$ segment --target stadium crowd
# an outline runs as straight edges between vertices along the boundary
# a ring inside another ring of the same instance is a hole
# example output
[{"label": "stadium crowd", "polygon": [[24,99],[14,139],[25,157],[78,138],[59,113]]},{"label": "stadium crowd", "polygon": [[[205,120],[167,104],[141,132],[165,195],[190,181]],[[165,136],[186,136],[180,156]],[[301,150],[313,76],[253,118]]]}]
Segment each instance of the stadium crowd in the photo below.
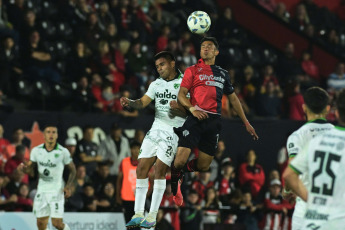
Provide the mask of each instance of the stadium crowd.
[{"label": "stadium crowd", "polygon": [[[220,42],[219,64],[228,70],[236,92],[248,116],[304,120],[302,92],[310,86],[319,85],[327,89],[334,99],[339,90],[345,86],[345,64],[340,62],[329,76],[321,76],[309,50],[305,51],[299,61],[294,58],[294,43],[286,44],[285,53],[278,53],[250,35],[233,19],[231,8],[219,9],[213,0],[195,1],[161,1],[119,0],[99,1],[93,0],[66,0],[60,1],[26,0],[0,1],[0,109],[7,112],[18,108],[24,100],[26,108],[86,112],[116,113],[128,117],[138,116],[139,112],[135,110],[123,110],[119,102],[121,96],[139,98],[155,78],[153,55],[161,50],[169,50],[177,57],[179,69],[183,72],[186,67],[197,62],[199,37],[188,32],[185,22],[189,14],[196,9],[207,11],[212,19],[211,35],[217,37]],[[271,226],[281,226],[289,230],[293,205],[282,199],[281,194],[282,185],[281,174],[287,162],[287,154],[284,148],[278,153],[277,169],[265,176],[263,168],[257,164],[255,150],[247,152],[247,161],[237,165],[232,162],[224,142],[220,140],[217,154],[209,172],[187,174],[182,190],[185,198],[185,205],[179,209],[174,205],[169,182],[159,211],[157,229],[200,229],[200,223],[239,223],[250,229],[267,229]],[[130,186],[134,182],[127,172],[136,167],[140,145],[145,135],[145,131],[137,130],[134,140],[129,140],[114,123],[108,137],[98,145],[93,142],[93,126],[84,126],[83,140],[67,139],[64,144],[69,149],[77,168],[77,177],[74,194],[66,203],[66,211],[101,212],[125,211],[126,218],[132,216],[134,196]],[[25,175],[16,169],[21,162],[28,160],[30,150],[23,143],[24,136],[22,128],[14,129],[12,141],[3,138],[3,129],[0,124],[0,210],[11,211],[30,211],[35,193],[37,174]],[[292,17],[288,17],[283,5],[257,0],[259,4],[308,35],[319,39],[315,34],[314,27],[323,28],[316,19],[317,9],[308,1],[302,1],[304,5],[299,5]],[[339,53],[342,40],[335,29],[330,29],[326,40],[321,40]],[[237,116],[224,96],[222,111],[223,118],[231,118]],[[331,121],[336,118],[332,109],[327,119]],[[41,102],[43,95],[47,103]],[[339,28],[344,22],[338,21]],[[194,155],[199,154],[196,148]],[[153,112],[151,108],[145,112]]]}]

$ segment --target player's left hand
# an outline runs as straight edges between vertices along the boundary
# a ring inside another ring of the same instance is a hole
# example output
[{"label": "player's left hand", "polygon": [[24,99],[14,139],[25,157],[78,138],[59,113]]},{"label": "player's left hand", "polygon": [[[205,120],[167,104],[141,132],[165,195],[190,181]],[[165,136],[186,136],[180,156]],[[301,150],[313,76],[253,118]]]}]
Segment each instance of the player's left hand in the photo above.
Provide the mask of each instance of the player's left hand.
[{"label": "player's left hand", "polygon": [[258,140],[259,138],[255,131],[255,130],[251,125],[249,122],[245,124],[247,132],[250,133],[250,136],[251,134],[254,140]]},{"label": "player's left hand", "polygon": [[65,198],[67,198],[71,197],[72,193],[72,192],[71,188],[66,186],[65,188],[64,186],[64,190]]}]

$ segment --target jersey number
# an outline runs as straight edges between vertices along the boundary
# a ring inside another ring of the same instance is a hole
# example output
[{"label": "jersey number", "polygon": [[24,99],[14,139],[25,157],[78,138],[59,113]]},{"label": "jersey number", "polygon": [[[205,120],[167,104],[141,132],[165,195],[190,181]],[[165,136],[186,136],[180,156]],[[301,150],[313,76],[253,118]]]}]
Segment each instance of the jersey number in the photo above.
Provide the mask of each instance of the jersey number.
[{"label": "jersey number", "polygon": [[[340,162],[341,157],[340,156],[335,154],[330,153],[329,152],[327,161],[325,161],[326,152],[320,151],[316,151],[315,154],[314,158],[314,162],[317,162],[319,158],[319,169],[315,171],[312,175],[312,190],[311,188],[312,193],[320,194],[325,195],[332,196],[333,194],[334,185],[336,177],[334,173],[331,168],[331,165],[333,161],[338,162]],[[330,184],[324,183],[322,185],[322,193],[321,190],[321,186],[317,186],[315,183],[316,176],[317,177],[325,171],[327,174],[331,179],[330,185],[330,189],[328,185]],[[324,164],[326,164],[325,168]]]}]

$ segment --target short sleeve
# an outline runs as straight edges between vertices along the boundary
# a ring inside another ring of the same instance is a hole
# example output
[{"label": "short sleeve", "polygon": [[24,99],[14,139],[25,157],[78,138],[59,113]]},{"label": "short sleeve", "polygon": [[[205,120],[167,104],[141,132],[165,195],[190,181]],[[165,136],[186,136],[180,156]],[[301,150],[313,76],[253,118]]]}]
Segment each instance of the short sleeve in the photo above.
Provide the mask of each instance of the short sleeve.
[{"label": "short sleeve", "polygon": [[30,157],[30,161],[35,162],[37,162],[36,151],[37,153],[36,148],[34,148],[31,150]]},{"label": "short sleeve", "polygon": [[70,152],[69,153],[68,149],[63,149],[63,161],[64,165],[66,165],[72,162],[72,160]]},{"label": "short sleeve", "polygon": [[190,68],[187,68],[184,74],[181,85],[179,86],[182,87],[187,88],[188,90],[192,87],[193,83],[193,74]]},{"label": "short sleeve", "polygon": [[295,132],[288,137],[287,144],[286,146],[289,157],[294,157],[298,154],[301,149],[299,138],[299,137]]},{"label": "short sleeve", "polygon": [[224,73],[225,77],[224,87],[223,92],[225,95],[229,95],[233,93],[234,92],[234,88],[231,83],[230,81],[230,77],[228,73],[225,71],[221,73]]},{"label": "short sleeve", "polygon": [[146,95],[152,99],[153,100],[155,99],[155,95],[156,89],[155,90],[156,86],[156,81],[155,81],[150,84],[148,89],[146,93],[144,94]]},{"label": "short sleeve", "polygon": [[308,168],[308,153],[309,145],[313,144],[312,143],[312,142],[308,144],[299,152],[299,153],[291,162],[289,165],[289,167],[295,171],[296,173],[301,174],[304,172],[307,172]]}]

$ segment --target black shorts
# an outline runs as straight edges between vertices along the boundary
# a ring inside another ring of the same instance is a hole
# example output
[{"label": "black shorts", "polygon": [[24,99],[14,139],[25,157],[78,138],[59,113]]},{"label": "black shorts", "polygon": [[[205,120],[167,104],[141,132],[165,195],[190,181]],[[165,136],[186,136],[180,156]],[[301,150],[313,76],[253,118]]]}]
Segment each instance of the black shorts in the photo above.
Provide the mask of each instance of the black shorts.
[{"label": "black shorts", "polygon": [[217,148],[220,133],[221,129],[221,119],[220,115],[208,114],[209,118],[200,121],[194,116],[190,115],[184,123],[182,127],[178,128],[174,128],[175,133],[177,134],[179,138],[178,147],[184,147],[192,149],[197,146],[199,150],[211,156],[214,156]]}]

